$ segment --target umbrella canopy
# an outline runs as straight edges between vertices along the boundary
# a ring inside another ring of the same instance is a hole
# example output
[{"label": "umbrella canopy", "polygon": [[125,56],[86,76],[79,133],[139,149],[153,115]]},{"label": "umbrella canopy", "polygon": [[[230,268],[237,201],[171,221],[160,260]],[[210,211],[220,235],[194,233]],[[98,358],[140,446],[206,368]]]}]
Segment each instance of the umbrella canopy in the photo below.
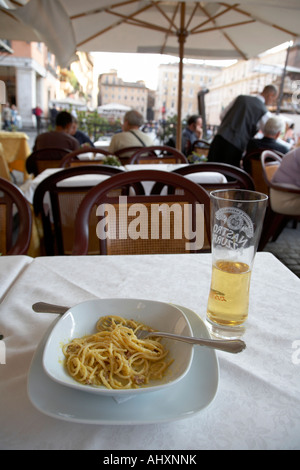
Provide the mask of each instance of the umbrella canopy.
[{"label": "umbrella canopy", "polygon": [[[1,36],[6,39],[16,39],[15,34],[19,27],[31,27],[34,34],[47,44],[61,65],[65,65],[73,59],[76,51],[143,52],[167,54],[179,56],[178,91],[178,125],[181,121],[183,58],[210,59],[247,59],[286,41],[297,39],[300,21],[300,0],[247,0],[218,2],[209,0],[198,2],[191,0],[180,1],[170,0],[84,0],[23,0],[24,6],[16,8],[19,2],[11,0],[0,0],[2,13],[9,13],[10,18],[18,22],[13,30],[6,28],[2,14],[0,18]],[[180,147],[181,137],[181,127],[177,125],[177,146]],[[4,3],[13,4],[16,9],[10,10],[4,7]]]}]

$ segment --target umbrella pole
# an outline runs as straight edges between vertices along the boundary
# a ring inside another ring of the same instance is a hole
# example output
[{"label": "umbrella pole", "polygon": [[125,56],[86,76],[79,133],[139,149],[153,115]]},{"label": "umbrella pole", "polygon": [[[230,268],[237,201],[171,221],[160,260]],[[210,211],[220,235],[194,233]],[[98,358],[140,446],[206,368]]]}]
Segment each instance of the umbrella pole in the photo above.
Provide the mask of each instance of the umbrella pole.
[{"label": "umbrella pole", "polygon": [[178,85],[178,89],[177,112],[177,123],[176,144],[176,148],[181,151],[181,137],[182,133],[181,124],[182,99],[183,70],[184,46],[185,41],[187,32],[186,31],[184,23],[185,17],[185,2],[180,3],[181,13],[181,21],[180,30],[178,31],[179,51],[179,60],[180,58],[179,64]]}]

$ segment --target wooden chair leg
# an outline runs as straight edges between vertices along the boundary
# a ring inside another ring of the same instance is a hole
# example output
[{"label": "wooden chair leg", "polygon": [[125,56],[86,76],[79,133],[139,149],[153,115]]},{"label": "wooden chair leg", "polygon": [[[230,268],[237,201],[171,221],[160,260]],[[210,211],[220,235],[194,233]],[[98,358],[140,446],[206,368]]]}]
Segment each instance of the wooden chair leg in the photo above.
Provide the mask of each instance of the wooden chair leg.
[{"label": "wooden chair leg", "polygon": [[290,219],[288,216],[283,216],[282,220],[279,222],[278,220],[278,226],[276,230],[275,228],[275,232],[272,238],[272,241],[275,242],[278,238],[287,224]]},{"label": "wooden chair leg", "polygon": [[263,250],[270,239],[270,238],[276,234],[283,221],[286,217],[285,215],[278,214],[273,212],[269,207],[268,209],[265,218],[264,222],[261,236],[258,248],[258,252]]}]

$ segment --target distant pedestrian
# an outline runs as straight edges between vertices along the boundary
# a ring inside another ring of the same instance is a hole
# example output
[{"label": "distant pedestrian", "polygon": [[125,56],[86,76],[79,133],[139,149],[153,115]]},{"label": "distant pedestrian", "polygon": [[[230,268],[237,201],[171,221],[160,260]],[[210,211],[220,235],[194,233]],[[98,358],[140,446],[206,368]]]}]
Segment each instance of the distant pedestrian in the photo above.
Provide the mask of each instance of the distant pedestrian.
[{"label": "distant pedestrian", "polygon": [[11,129],[11,120],[12,116],[11,109],[9,103],[6,103],[4,107],[3,108],[2,116],[3,120],[3,130],[7,130],[10,131]]},{"label": "distant pedestrian", "polygon": [[33,114],[37,117],[36,118],[37,134],[39,134],[41,130],[41,120],[43,112],[41,108],[37,105],[33,110]]},{"label": "distant pedestrian", "polygon": [[50,114],[50,121],[52,129],[55,129],[56,123],[56,119],[58,112],[57,108],[56,107],[54,103],[53,105],[49,110]]},{"label": "distant pedestrian", "polygon": [[18,114],[17,109],[15,105],[12,105],[11,108],[11,120],[12,126],[17,127],[17,118]]}]

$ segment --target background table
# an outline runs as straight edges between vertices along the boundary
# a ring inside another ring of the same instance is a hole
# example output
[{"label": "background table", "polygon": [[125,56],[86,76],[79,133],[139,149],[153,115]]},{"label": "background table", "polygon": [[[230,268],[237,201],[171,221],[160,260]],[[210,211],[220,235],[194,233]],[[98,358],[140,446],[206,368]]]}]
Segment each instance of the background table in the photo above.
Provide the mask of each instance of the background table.
[{"label": "background table", "polygon": [[[236,355],[218,352],[220,379],[217,396],[207,409],[181,421],[147,425],[95,425],[70,423],[46,416],[34,408],[27,396],[27,375],[34,351],[54,318],[52,314],[35,314],[30,307],[36,300],[71,305],[90,299],[116,297],[154,299],[183,305],[195,311],[200,317],[205,318],[211,271],[211,256],[206,254],[139,256],[43,257],[32,260],[10,286],[0,305],[0,333],[4,335],[7,354],[6,365],[0,364],[0,446],[4,449],[237,449],[300,449],[300,353],[295,349],[300,339],[300,280],[269,253],[257,253],[252,278],[248,327],[245,337],[247,348],[243,353]],[[12,261],[5,257],[0,257],[0,272],[12,272],[14,262],[18,264],[18,256]]]},{"label": "background table", "polygon": [[3,148],[3,155],[9,166],[10,171],[17,170],[23,172],[26,179],[28,176],[25,166],[25,162],[27,158],[31,152],[28,142],[29,138],[25,133],[21,132],[12,132],[0,131],[0,142]]},{"label": "background table", "polygon": [[[20,187],[27,200],[32,204],[33,200],[34,192],[40,182],[49,176],[59,171],[63,170],[59,168],[49,168],[42,172],[32,180],[28,180]],[[98,175],[89,174],[85,175],[80,175],[69,178],[61,183],[62,186],[74,186],[95,185],[108,178],[108,175]],[[194,174],[186,175],[185,177],[198,184],[226,183],[226,179],[225,176],[217,172],[202,172]],[[159,164],[155,165],[127,165],[119,168],[126,171],[145,170],[157,170],[169,172],[180,167],[186,165],[178,164]],[[143,182],[144,189],[146,194],[150,194],[153,184],[152,182]]]}]

